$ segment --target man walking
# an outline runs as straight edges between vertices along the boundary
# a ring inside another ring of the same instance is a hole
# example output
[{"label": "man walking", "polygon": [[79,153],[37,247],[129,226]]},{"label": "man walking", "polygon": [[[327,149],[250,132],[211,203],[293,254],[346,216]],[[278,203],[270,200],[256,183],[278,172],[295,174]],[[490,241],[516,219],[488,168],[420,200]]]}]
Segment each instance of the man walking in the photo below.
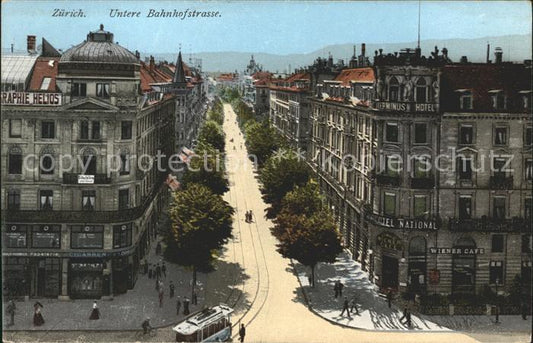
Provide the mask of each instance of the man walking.
[{"label": "man walking", "polygon": [[241,343],[245,341],[244,340],[246,334],[246,330],[244,324],[241,324],[241,326],[239,330],[239,340]]},{"label": "man walking", "polygon": [[343,316],[344,312],[346,311],[348,315],[349,318],[351,318],[350,313],[349,307],[349,303],[347,297],[344,297],[343,308],[341,312],[341,316]]},{"label": "man walking", "polygon": [[188,298],[186,297],[185,296],[183,303],[184,311],[183,309],[183,314],[186,316],[190,314],[189,306],[189,302],[190,303]]},{"label": "man walking", "polygon": [[335,281],[334,288],[333,288],[334,290],[335,298],[337,298],[339,294],[339,285],[338,281]]},{"label": "man walking", "polygon": [[176,308],[176,312],[178,316],[180,315],[181,301],[180,296],[177,297]]},{"label": "man walking", "polygon": [[170,281],[169,288],[169,297],[172,298],[174,297],[175,285],[174,287],[173,281]]},{"label": "man walking", "polygon": [[339,289],[339,297],[342,297],[342,291],[344,287],[343,283],[339,280],[338,283],[339,287],[338,285]]},{"label": "man walking", "polygon": [[400,323],[404,324],[403,323],[403,320],[406,319],[407,319],[408,310],[407,307],[404,307],[403,314],[401,318],[399,319]]},{"label": "man walking", "polygon": [[159,279],[161,278],[161,268],[159,264],[160,263],[157,263],[156,268],[156,278]]},{"label": "man walking", "polygon": [[393,295],[392,294],[392,290],[389,289],[386,296],[388,304],[388,307],[391,308],[391,304]]},{"label": "man walking", "polygon": [[160,286],[159,291],[159,306],[160,308],[163,307],[164,290],[162,286]]},{"label": "man walking", "polygon": [[352,313],[355,311],[356,315],[359,315],[358,307],[357,304],[358,300],[356,295],[355,294],[352,298],[351,303],[351,309],[350,309]]},{"label": "man walking", "polygon": [[408,309],[406,316],[406,324],[408,328],[411,328],[412,323],[411,320],[411,314],[409,310]]},{"label": "man walking", "polygon": [[14,324],[14,318],[15,314],[16,306],[13,300],[10,300],[6,308],[6,312],[7,312],[10,318],[10,324],[9,322],[8,326],[13,326]]},{"label": "man walking", "polygon": [[166,265],[164,261],[163,260],[161,270],[164,277],[166,278]]}]

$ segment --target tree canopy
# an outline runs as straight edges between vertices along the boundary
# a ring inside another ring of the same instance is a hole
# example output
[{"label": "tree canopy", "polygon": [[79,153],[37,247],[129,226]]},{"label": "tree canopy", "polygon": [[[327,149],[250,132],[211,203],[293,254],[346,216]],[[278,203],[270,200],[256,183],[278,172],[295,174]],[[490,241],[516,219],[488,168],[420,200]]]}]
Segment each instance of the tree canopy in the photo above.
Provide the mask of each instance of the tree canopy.
[{"label": "tree canopy", "polygon": [[272,219],[278,214],[281,209],[281,202],[284,196],[296,186],[302,186],[308,183],[311,176],[311,170],[304,160],[299,158],[294,152],[288,151],[281,157],[281,152],[279,151],[268,159],[261,171],[260,176],[260,180],[262,184],[263,199],[271,206],[267,210],[266,217]]},{"label": "tree canopy", "polygon": [[207,120],[200,129],[198,135],[198,141],[207,143],[211,145],[216,149],[221,150],[219,151],[224,151],[225,147],[225,136],[222,127],[217,122],[212,120]]},{"label": "tree canopy", "polygon": [[248,152],[256,156],[259,165],[263,165],[273,153],[276,150],[280,147],[279,142],[279,138],[275,130],[268,125],[268,123],[259,123],[255,121],[245,126],[246,143],[248,148]]},{"label": "tree canopy", "polygon": [[225,174],[223,155],[213,147],[211,145],[200,142],[195,152],[195,156],[191,158],[182,180],[183,186],[186,190],[190,184],[200,184],[206,186],[215,194],[221,195],[229,190],[229,184]]}]

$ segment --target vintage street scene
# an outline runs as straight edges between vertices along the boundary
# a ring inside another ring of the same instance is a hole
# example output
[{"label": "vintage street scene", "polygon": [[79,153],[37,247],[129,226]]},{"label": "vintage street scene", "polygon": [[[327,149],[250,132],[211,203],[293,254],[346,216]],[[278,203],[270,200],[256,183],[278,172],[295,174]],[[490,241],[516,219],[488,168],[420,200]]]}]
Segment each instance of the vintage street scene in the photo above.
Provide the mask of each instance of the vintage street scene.
[{"label": "vintage street scene", "polygon": [[1,71],[1,140],[2,338],[4,342],[269,342],[309,343],[450,342],[532,342],[532,197],[533,163],[531,2],[523,1],[287,1],[161,1],[17,1],[2,2]]}]

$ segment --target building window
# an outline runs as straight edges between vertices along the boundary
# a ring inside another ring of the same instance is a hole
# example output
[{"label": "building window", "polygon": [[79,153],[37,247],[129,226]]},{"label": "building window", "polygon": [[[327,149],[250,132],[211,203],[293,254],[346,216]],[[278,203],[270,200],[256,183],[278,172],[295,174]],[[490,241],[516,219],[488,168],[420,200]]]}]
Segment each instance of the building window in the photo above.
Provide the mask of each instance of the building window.
[{"label": "building window", "polygon": [[427,124],[425,123],[415,123],[415,141],[414,143],[418,144],[422,144],[427,143]]},{"label": "building window", "polygon": [[400,158],[401,157],[392,155],[393,156],[385,156],[385,175],[396,177],[399,176],[400,172],[402,168]]},{"label": "building window", "polygon": [[105,83],[97,83],[96,86],[96,93],[97,97],[105,98],[109,98],[110,95],[109,90],[109,84]]},{"label": "building window", "polygon": [[53,156],[49,154],[46,154],[40,157],[40,166],[39,171],[40,169],[40,174],[45,175],[49,175],[54,173],[54,161]]},{"label": "building window", "polygon": [[40,209],[43,210],[52,210],[53,208],[53,191],[51,190],[41,190],[39,193],[39,199]]},{"label": "building window", "polygon": [[94,190],[84,190],[86,191],[82,191],[82,209],[88,211],[93,211],[95,208],[95,201],[96,191]]},{"label": "building window", "polygon": [[505,197],[494,197],[493,200],[493,218],[498,220],[505,219],[506,215],[506,201]]},{"label": "building window", "polygon": [[459,218],[462,219],[468,219],[472,217],[472,200],[471,196],[460,196],[459,199]]},{"label": "building window", "polygon": [[87,87],[88,86],[84,83],[73,83],[72,86],[71,95],[74,96],[86,96],[87,92],[86,93]]},{"label": "building window", "polygon": [[130,163],[129,156],[125,154],[121,154],[120,157],[121,163],[120,168],[120,172],[119,170],[120,175],[128,175],[130,172]]},{"label": "building window", "polygon": [[457,165],[458,169],[458,175],[460,180],[471,180],[472,178],[472,159],[470,158],[462,157],[458,157],[458,161]]},{"label": "building window", "polygon": [[417,82],[416,85],[416,99],[415,99],[417,103],[426,103],[427,101],[427,93],[428,87],[427,87],[425,79],[422,77],[420,77]]},{"label": "building window", "polygon": [[394,77],[392,77],[389,82],[389,101],[398,101],[399,99],[399,84],[398,80]]},{"label": "building window", "polygon": [[42,121],[41,126],[41,138],[50,139],[56,138],[55,137],[55,123],[52,121]]},{"label": "building window", "polygon": [[530,181],[533,180],[533,160],[531,159],[526,159],[525,162],[525,176],[526,180]]},{"label": "building window", "polygon": [[80,138],[83,139],[89,139],[89,122],[87,121],[82,121],[80,127]]},{"label": "building window", "polygon": [[526,198],[524,204],[524,218],[529,221],[531,221],[532,217],[533,203],[533,199],[531,198]]},{"label": "building window", "polygon": [[507,171],[511,171],[509,169],[508,160],[504,158],[494,158],[493,161],[493,175],[496,177],[500,177],[502,178],[506,176]]},{"label": "building window", "polygon": [[501,234],[495,234],[493,235],[492,236],[492,242],[491,247],[492,245],[491,251],[495,253],[500,253],[504,251],[504,236]]},{"label": "building window", "polygon": [[122,121],[121,124],[121,139],[124,140],[131,139],[132,137],[132,122],[130,121]]},{"label": "building window", "polygon": [[16,190],[12,189],[8,191],[8,202],[7,206],[8,210],[19,210],[20,208],[20,190]]},{"label": "building window", "polygon": [[507,127],[496,127],[494,130],[494,145],[507,145]]},{"label": "building window", "polygon": [[429,172],[431,167],[431,163],[427,156],[419,156],[414,159],[413,164],[413,174],[414,178],[428,178],[429,176]]},{"label": "building window", "polygon": [[394,193],[390,193],[386,192],[384,195],[384,207],[383,205],[384,210],[384,214],[390,216],[395,216],[396,195]]},{"label": "building window", "polygon": [[21,119],[10,119],[9,122],[9,137],[14,138],[19,138],[21,137],[22,129],[22,123]]},{"label": "building window", "polygon": [[386,123],[385,130],[385,140],[388,142],[398,142],[398,127],[397,123]]},{"label": "building window", "polygon": [[55,248],[59,249],[61,246],[61,229],[60,225],[34,225],[32,231],[32,242],[31,246],[34,248]]},{"label": "building window", "polygon": [[503,275],[503,262],[501,261],[491,261],[490,263],[489,276],[489,283],[492,284],[499,284],[499,285],[503,284],[504,280]]},{"label": "building window", "polygon": [[493,108],[497,110],[506,108],[505,99],[505,95],[504,97],[503,91],[500,91],[498,92],[492,96],[493,106]]},{"label": "building window", "polygon": [[83,156],[82,164],[83,162],[82,169],[82,174],[87,175],[95,175],[96,173],[97,168],[96,163],[96,156],[91,154]]},{"label": "building window", "polygon": [[533,128],[531,127],[526,127],[525,129],[524,146],[529,146],[533,145],[533,138],[532,134]]},{"label": "building window", "polygon": [[122,189],[120,190],[119,191],[119,210],[126,209],[129,207],[129,190],[127,189]]},{"label": "building window", "polygon": [[27,248],[27,225],[16,225],[7,225],[3,237],[3,241],[4,247],[13,248]]},{"label": "building window", "polygon": [[460,109],[463,110],[470,110],[473,108],[472,93],[469,91],[464,91],[460,96]]},{"label": "building window", "polygon": [[530,234],[523,234],[521,237],[521,252],[524,253],[530,253],[533,251],[532,240],[532,235]]},{"label": "building window", "polygon": [[100,122],[98,121],[92,121],[92,128],[91,137],[93,140],[97,140],[100,139],[101,135],[100,134]]},{"label": "building window", "polygon": [[79,225],[75,225],[70,227],[71,235],[71,248],[76,249],[103,248],[103,226],[99,225],[89,225],[83,226]]},{"label": "building window", "polygon": [[13,149],[9,152],[8,161],[8,173],[11,174],[22,174],[22,154],[19,149]]},{"label": "building window", "polygon": [[425,195],[415,195],[414,198],[414,217],[418,218],[428,216],[429,212],[427,208],[427,196]]},{"label": "building window", "polygon": [[130,223],[128,224],[118,225],[114,225],[113,228],[113,248],[121,248],[131,246],[132,242],[132,224]]},{"label": "building window", "polygon": [[44,91],[48,90],[51,80],[51,78],[49,77],[44,77],[41,84],[40,90],[44,90]]},{"label": "building window", "polygon": [[459,144],[466,145],[474,144],[473,143],[473,126],[471,125],[461,125],[460,130],[460,137]]}]

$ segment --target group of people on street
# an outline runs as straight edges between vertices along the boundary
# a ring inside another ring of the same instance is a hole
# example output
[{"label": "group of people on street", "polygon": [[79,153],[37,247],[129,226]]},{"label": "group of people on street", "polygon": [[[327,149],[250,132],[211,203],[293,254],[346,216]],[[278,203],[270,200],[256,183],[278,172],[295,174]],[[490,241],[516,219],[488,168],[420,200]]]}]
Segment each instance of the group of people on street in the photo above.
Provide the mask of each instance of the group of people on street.
[{"label": "group of people on street", "polygon": [[[406,307],[404,307],[403,314],[401,318],[399,319],[400,323],[404,324],[405,325],[409,328],[411,328],[412,324],[411,318],[411,314],[410,310]],[[403,322],[405,319],[405,323]]]},{"label": "group of people on street", "polygon": [[189,297],[184,297],[183,302],[181,300],[180,296],[177,297],[176,306],[176,315],[180,316],[180,310],[183,304],[183,315],[187,316],[188,315],[190,314],[190,308],[189,310],[190,302],[188,298]]},{"label": "group of people on street", "polygon": [[[166,278],[166,271],[167,271],[165,262],[163,261],[161,265],[160,264],[160,263],[150,265],[147,268],[148,277],[151,279],[153,278],[156,279],[161,279],[162,277]],[[147,263],[146,263],[145,261],[146,265],[148,265]]]},{"label": "group of people on street", "polygon": [[252,210],[248,210],[249,211],[246,211],[245,216],[245,220],[248,224],[249,223],[253,222],[253,215]]},{"label": "group of people on street", "polygon": [[344,296],[343,307],[340,315],[343,316],[346,310],[346,312],[349,318],[351,318],[350,313],[351,312],[355,312],[356,315],[359,315],[358,302],[357,296],[355,294],[349,302],[348,297]]}]

